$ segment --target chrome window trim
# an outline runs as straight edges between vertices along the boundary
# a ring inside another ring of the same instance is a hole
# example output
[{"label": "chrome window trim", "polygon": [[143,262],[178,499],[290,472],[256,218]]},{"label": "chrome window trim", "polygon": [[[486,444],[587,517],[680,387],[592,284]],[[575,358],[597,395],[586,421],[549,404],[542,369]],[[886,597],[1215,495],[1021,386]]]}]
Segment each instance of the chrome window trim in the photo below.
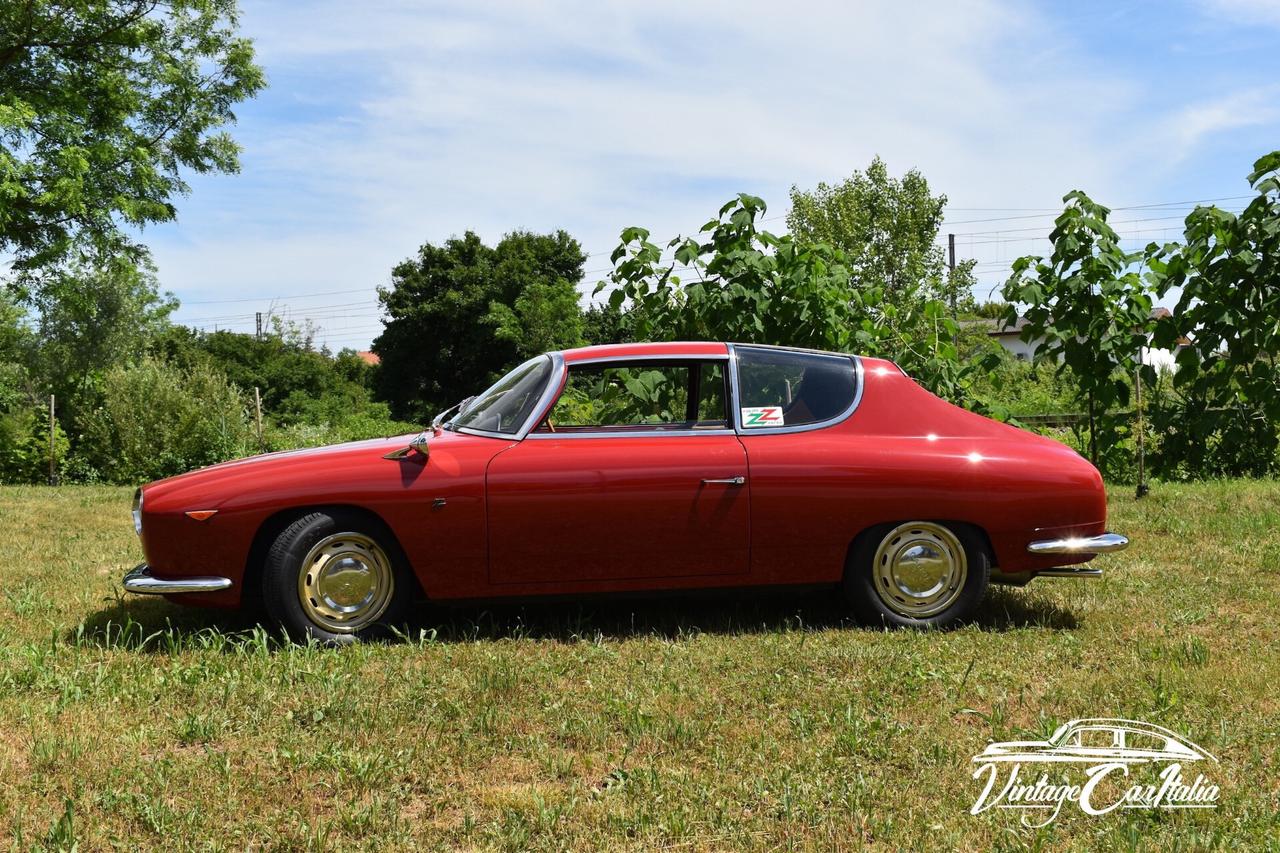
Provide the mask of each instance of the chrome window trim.
[{"label": "chrome window trim", "polygon": [[677,430],[645,430],[629,426],[612,432],[578,432],[574,433],[546,432],[533,432],[526,437],[531,440],[594,438],[606,439],[611,438],[662,437],[674,436],[678,437],[701,436],[735,436],[734,429],[723,428],[696,430],[685,429]]},{"label": "chrome window trim", "polygon": [[[731,367],[731,394],[734,403],[731,416],[736,434],[740,436],[753,435],[771,435],[797,433],[827,428],[841,423],[849,418],[860,404],[865,386],[864,367],[861,357],[856,355],[835,353],[800,348],[750,344],[731,344],[729,348]],[[758,429],[745,429],[741,423],[741,404],[738,350],[740,346],[747,349],[779,350],[833,358],[847,358],[853,361],[855,380],[855,393],[847,409],[830,419],[806,424]]]},{"label": "chrome window trim", "polygon": [[564,361],[562,352],[556,351],[544,355],[552,362],[547,384],[530,414],[517,432],[509,433],[485,430],[462,426],[456,428],[456,432],[514,441],[520,441],[529,433],[541,413],[545,412],[549,398],[557,392],[564,373]]},{"label": "chrome window trim", "polygon": [[[728,363],[730,428],[701,430],[666,430],[577,433],[534,433],[533,429],[547,414],[557,398],[570,366],[565,360],[563,350],[547,353],[552,362],[552,371],[547,385],[529,417],[516,433],[504,433],[465,427],[456,427],[456,432],[511,441],[521,441],[526,438],[543,439],[592,438],[626,438],[658,436],[774,435],[804,432],[834,426],[848,419],[859,407],[865,388],[865,372],[862,358],[858,355],[795,347],[728,343],[726,353],[697,354],[681,353],[602,356],[574,360],[571,365],[645,361],[656,363],[686,361],[720,361]],[[763,429],[746,429],[741,426],[738,346],[750,349],[776,350],[852,360],[855,371],[855,394],[850,406],[843,412],[828,420],[806,424]]]},{"label": "chrome window trim", "polygon": [[[562,352],[553,353],[553,360],[557,359],[557,381],[548,388],[554,387],[556,391],[551,400],[540,400],[539,409],[541,416],[533,418],[531,423],[527,424],[520,437],[538,440],[578,438],[627,438],[661,436],[722,436],[735,434],[733,427],[699,430],[685,429],[677,430],[641,429],[656,425],[628,425],[615,431],[563,433],[542,433],[532,432],[533,427],[548,415],[571,368],[580,365],[607,364],[617,362],[650,362],[657,363],[687,361],[720,361],[731,366],[727,369],[732,376],[731,357],[729,352],[703,355],[684,353],[652,355],[601,356],[565,362]],[[732,401],[726,400],[726,407]]]},{"label": "chrome window trim", "polygon": [[644,361],[657,363],[687,361],[729,361],[729,352],[710,354],[702,354],[676,353],[660,355],[641,355],[603,356],[580,359],[567,363],[570,368],[582,365],[603,363]]}]

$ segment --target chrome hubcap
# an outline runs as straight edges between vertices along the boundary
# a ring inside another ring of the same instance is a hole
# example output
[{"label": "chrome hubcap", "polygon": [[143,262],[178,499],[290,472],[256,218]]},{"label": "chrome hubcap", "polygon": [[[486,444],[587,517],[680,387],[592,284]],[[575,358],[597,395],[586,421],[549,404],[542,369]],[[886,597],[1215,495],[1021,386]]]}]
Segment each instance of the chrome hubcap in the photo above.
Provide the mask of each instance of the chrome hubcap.
[{"label": "chrome hubcap", "polygon": [[963,548],[953,533],[943,526],[928,522],[914,522],[896,527],[882,540],[874,558],[873,579],[876,592],[885,605],[896,614],[912,618],[925,618],[943,612],[954,603],[963,589],[967,575],[967,559]]},{"label": "chrome hubcap", "polygon": [[321,540],[309,551],[300,568],[298,582],[299,599],[308,618],[323,629],[338,633],[352,633],[374,622],[385,612],[394,591],[394,582],[389,560],[374,540],[362,534],[346,532],[332,535]]}]

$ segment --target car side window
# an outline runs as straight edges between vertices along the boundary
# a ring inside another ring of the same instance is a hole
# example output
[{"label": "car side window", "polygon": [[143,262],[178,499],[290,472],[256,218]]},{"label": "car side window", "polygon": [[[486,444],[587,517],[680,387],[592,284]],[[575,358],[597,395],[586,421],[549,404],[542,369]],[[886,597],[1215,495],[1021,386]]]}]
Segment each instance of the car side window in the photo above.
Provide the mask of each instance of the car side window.
[{"label": "car side window", "polygon": [[850,357],[738,346],[737,351],[741,420],[744,430],[796,426],[828,421],[847,411],[854,401],[856,390],[854,363]]},{"label": "car side window", "polygon": [[724,363],[711,361],[655,362],[629,362],[570,365],[564,390],[537,431],[561,433],[625,430],[640,431],[728,429]]}]

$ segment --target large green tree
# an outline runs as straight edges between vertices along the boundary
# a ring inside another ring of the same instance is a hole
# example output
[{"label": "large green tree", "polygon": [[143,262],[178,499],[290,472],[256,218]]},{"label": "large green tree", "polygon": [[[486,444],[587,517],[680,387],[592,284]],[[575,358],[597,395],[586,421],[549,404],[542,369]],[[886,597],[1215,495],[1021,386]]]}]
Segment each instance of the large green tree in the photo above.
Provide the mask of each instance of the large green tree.
[{"label": "large green tree", "polygon": [[391,286],[378,291],[389,320],[372,347],[382,360],[378,375],[379,396],[389,402],[396,417],[426,419],[430,413],[478,392],[518,359],[541,351],[581,344],[582,320],[575,283],[581,279],[586,257],[577,241],[563,231],[547,234],[513,232],[491,247],[470,231],[439,246],[424,244],[415,256],[394,268]]},{"label": "large green tree", "polygon": [[793,186],[790,193],[791,209],[786,219],[791,234],[799,241],[810,244],[826,243],[842,250],[852,262],[859,284],[880,288],[887,298],[896,301],[945,295],[947,284],[943,251],[937,240],[947,199],[944,195],[934,195],[922,173],[912,169],[899,178],[891,176],[885,163],[877,156],[864,171],[857,171],[836,185],[822,183],[808,192]]},{"label": "large green tree", "polygon": [[123,256],[99,262],[81,257],[40,272],[41,286],[35,290],[32,300],[39,348],[31,368],[42,387],[58,397],[65,424],[70,426],[83,409],[94,406],[98,383],[110,368],[136,361],[147,346],[168,324],[168,317],[178,304],[171,294],[161,294],[152,264],[144,257],[139,264]]},{"label": "large green tree", "polygon": [[637,339],[694,340],[724,340],[808,347],[892,358],[926,387],[953,400],[967,399],[968,375],[976,365],[960,363],[954,341],[959,330],[943,303],[920,284],[899,281],[896,300],[889,297],[888,284],[876,276],[863,276],[857,261],[840,248],[825,241],[812,241],[797,235],[777,235],[758,228],[767,206],[760,198],[743,194],[725,204],[695,237],[676,237],[663,246],[650,242],[648,230],[638,227],[626,228],[612,257],[614,268],[608,280],[600,283],[596,292],[608,290],[612,308],[628,307],[628,322]]},{"label": "large green tree", "polygon": [[234,120],[233,105],[257,93],[265,82],[249,41],[236,35],[238,11],[233,0],[6,0],[0,3],[0,250],[13,254],[18,271],[36,269],[62,257],[73,244],[111,254],[132,244],[121,228],[174,219],[174,197],[188,191],[180,171],[231,172],[238,170],[238,146],[222,128]]}]

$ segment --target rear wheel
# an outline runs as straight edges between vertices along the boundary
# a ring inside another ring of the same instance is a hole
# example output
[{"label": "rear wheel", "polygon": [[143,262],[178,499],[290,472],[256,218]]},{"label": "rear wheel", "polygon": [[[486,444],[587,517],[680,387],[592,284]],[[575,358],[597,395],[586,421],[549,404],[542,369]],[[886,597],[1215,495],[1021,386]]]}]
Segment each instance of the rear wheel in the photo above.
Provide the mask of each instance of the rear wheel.
[{"label": "rear wheel", "polygon": [[952,527],[933,521],[915,521],[904,524],[880,526],[861,536],[851,554],[845,572],[844,589],[852,607],[863,622],[875,625],[910,627],[946,627],[968,617],[980,602],[988,586],[991,561],[985,542],[970,528],[960,525]]},{"label": "rear wheel", "polygon": [[362,518],[341,513],[317,512],[301,517],[278,535],[268,554],[263,571],[263,600],[272,619],[294,638],[312,637],[323,642],[341,644],[371,636],[382,626],[405,616],[412,583],[394,542],[388,534]]}]

